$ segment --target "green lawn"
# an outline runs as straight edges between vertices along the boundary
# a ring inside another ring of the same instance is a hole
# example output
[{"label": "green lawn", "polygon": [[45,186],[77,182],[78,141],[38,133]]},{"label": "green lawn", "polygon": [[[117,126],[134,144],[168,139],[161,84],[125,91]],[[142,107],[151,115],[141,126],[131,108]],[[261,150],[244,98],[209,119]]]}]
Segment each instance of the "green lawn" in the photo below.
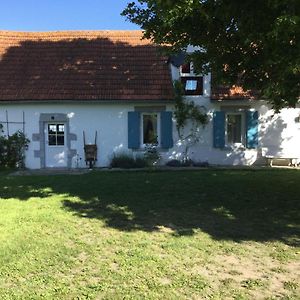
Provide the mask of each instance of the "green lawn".
[{"label": "green lawn", "polygon": [[35,176],[8,176],[4,172],[0,177],[0,299],[207,299],[299,299],[300,291],[299,205],[300,191],[300,172],[296,170],[202,170],[198,171],[146,172],[94,172],[82,175]]}]

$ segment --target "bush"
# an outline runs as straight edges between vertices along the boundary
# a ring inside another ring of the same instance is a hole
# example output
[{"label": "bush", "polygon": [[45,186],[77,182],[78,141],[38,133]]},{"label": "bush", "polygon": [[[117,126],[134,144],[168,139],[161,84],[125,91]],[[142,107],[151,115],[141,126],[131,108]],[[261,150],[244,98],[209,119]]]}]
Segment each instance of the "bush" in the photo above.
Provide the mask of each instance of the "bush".
[{"label": "bush", "polygon": [[133,157],[133,155],[126,153],[119,153],[113,155],[110,165],[110,167],[115,168],[123,168],[127,169],[134,168],[141,168],[146,167],[148,166],[147,162],[145,158],[141,156]]},{"label": "bush", "polygon": [[168,161],[166,164],[166,166],[173,167],[192,167],[190,166],[199,167],[207,167],[209,166],[208,162],[195,162],[190,159],[186,160],[180,160],[175,159]]},{"label": "bush", "polygon": [[135,168],[141,168],[148,167],[149,165],[148,161],[147,160],[147,159],[142,156],[137,156],[135,159]]},{"label": "bush", "polygon": [[173,167],[181,167],[182,165],[181,166],[181,161],[176,159],[175,159],[168,161],[166,164],[166,166]]},{"label": "bush", "polygon": [[112,159],[110,165],[112,168],[133,168],[135,162],[133,157],[129,155],[124,153],[119,153],[121,154],[114,154]]},{"label": "bush", "polygon": [[5,168],[25,168],[25,151],[27,148],[30,141],[26,137],[23,132],[19,131],[10,136],[0,136],[0,167]]},{"label": "bush", "polygon": [[175,167],[186,167],[193,166],[194,164],[194,163],[191,159],[185,160],[180,160],[175,159],[168,161],[166,164],[166,166]]},{"label": "bush", "polygon": [[157,146],[153,145],[149,145],[145,147],[144,158],[149,166],[154,166],[158,165],[161,158],[161,156],[157,148]]}]

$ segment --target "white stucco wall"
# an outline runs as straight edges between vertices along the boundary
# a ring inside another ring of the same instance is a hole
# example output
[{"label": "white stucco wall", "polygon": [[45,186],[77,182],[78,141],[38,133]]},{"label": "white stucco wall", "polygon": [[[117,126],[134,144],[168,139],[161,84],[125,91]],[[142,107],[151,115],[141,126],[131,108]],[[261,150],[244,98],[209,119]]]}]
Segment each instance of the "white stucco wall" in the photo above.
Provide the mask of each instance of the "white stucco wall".
[{"label": "white stucco wall", "polygon": [[[98,156],[97,167],[108,166],[112,155],[114,151],[129,151],[128,146],[127,121],[128,111],[134,111],[135,106],[147,106],[143,104],[70,104],[28,104],[0,105],[0,121],[6,120],[6,110],[10,121],[22,121],[22,111],[25,115],[25,132],[31,141],[26,156],[26,166],[33,169],[40,168],[40,158],[34,156],[34,150],[40,150],[40,143],[32,140],[32,135],[39,132],[39,119],[41,113],[62,113],[68,115],[70,128],[70,132],[77,135],[77,141],[71,141],[71,148],[76,149],[78,155],[72,158],[72,167],[86,167],[84,160],[83,137],[83,129],[86,134],[87,143],[93,143],[96,129],[98,133]],[[259,111],[259,149],[232,148],[218,149],[213,148],[213,133],[212,114],[214,110],[218,110],[223,106],[233,107],[233,103],[213,103],[208,96],[197,97],[191,96],[188,98],[198,104],[206,107],[211,120],[202,131],[201,140],[198,144],[190,149],[190,157],[196,161],[206,161],[211,164],[230,165],[250,165],[258,161],[261,156],[269,155],[291,157],[300,157],[300,125],[299,121],[300,109],[285,109],[277,116],[264,102],[244,103],[235,103],[235,106],[251,105],[252,109]],[[182,157],[183,147],[178,139],[174,120],[173,133],[174,147],[168,151],[162,152],[163,160]],[[10,133],[22,128],[22,124],[9,124]],[[166,110],[173,110],[173,105],[167,105]],[[5,132],[7,126],[3,123]]]},{"label": "white stucco wall", "polygon": [[[189,154],[190,158],[196,161],[207,162],[211,164],[224,165],[248,165],[264,163],[265,161],[264,157],[269,156],[299,158],[300,162],[300,107],[287,109],[283,109],[279,114],[275,114],[269,105],[263,101],[239,101],[235,100],[231,101],[212,102],[210,99],[211,91],[211,74],[203,76],[203,96],[186,96],[186,99],[206,108],[209,116],[209,122],[201,132],[201,140],[197,145],[191,148]],[[259,115],[259,119],[258,130],[259,134],[258,139],[259,144],[257,149],[247,149],[244,147],[226,147],[223,149],[217,149],[213,147],[213,126],[212,117],[214,111],[235,109],[242,108],[258,111]],[[174,148],[165,154],[166,159],[180,158],[185,147],[178,139],[177,133],[175,129],[175,119],[174,121],[174,131],[175,143]],[[173,80],[180,80],[180,69],[171,64],[171,72]],[[194,51],[191,47],[190,52]]]},{"label": "white stucco wall", "polygon": [[[191,96],[187,99],[194,101],[196,104],[205,106],[209,116],[209,123],[202,129],[200,129],[201,134],[201,138],[199,143],[190,149],[189,155],[194,161],[209,162],[210,164],[225,165],[246,165],[259,164],[264,162],[264,157],[268,156],[300,158],[300,124],[299,120],[300,112],[300,108],[291,109],[283,109],[280,114],[275,114],[268,104],[262,101],[250,102],[246,103],[241,101],[216,103],[210,101],[209,97],[196,97]],[[258,111],[259,115],[258,134],[258,149],[248,149],[245,147],[237,147],[229,146],[222,149],[213,148],[213,124],[212,120],[213,112],[223,109],[234,109],[238,107]],[[168,152],[169,158],[181,158],[184,147],[181,142],[177,140],[173,149]],[[177,137],[176,130],[173,137]]]},{"label": "white stucco wall", "polygon": [[[27,136],[31,140],[28,151],[26,153],[26,166],[33,169],[40,168],[40,159],[34,156],[34,150],[39,150],[40,144],[38,141],[32,141],[32,135],[39,132],[39,119],[41,113],[62,113],[68,115],[70,128],[70,133],[77,134],[77,141],[71,141],[71,149],[77,149],[78,156],[73,158],[72,167],[75,167],[77,158],[79,163],[79,167],[85,167],[83,143],[83,131],[85,131],[86,138],[86,142],[93,144],[95,137],[95,131],[99,132],[97,141],[98,147],[98,160],[97,167],[107,166],[114,150],[121,149],[127,149],[127,112],[134,109],[134,105],[117,105],[95,104],[32,104],[21,104],[19,105],[5,105],[0,106],[0,120],[6,120],[5,111],[7,110],[10,121],[22,121],[22,113],[24,110],[25,118],[25,132]],[[10,133],[13,133],[13,130],[22,129],[22,126],[14,126],[10,124]],[[6,125],[4,124],[5,135],[6,133]]]}]

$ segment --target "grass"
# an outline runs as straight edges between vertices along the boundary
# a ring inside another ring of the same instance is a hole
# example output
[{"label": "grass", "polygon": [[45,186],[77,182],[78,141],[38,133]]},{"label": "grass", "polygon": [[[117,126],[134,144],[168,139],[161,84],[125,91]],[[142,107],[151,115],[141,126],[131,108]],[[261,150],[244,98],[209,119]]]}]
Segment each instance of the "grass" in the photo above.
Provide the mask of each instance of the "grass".
[{"label": "grass", "polygon": [[299,299],[299,278],[300,274],[299,253],[299,194],[300,172],[293,170],[205,170],[199,171],[143,172],[93,172],[83,175],[33,176],[9,176],[5,173],[0,174],[0,299],[216,299]]}]

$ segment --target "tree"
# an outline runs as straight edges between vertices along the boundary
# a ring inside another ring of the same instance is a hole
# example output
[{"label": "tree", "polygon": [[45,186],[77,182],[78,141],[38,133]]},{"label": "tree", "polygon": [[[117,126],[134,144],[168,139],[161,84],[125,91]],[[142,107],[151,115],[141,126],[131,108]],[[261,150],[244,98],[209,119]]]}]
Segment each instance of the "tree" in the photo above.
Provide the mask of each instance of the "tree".
[{"label": "tree", "polygon": [[300,0],[294,0],[192,0],[140,0],[129,3],[122,13],[130,21],[139,25],[145,30],[144,35],[160,45],[168,45],[171,51],[176,52],[183,50],[189,45],[199,46],[202,50],[194,53],[192,58],[199,72],[212,72],[214,82],[241,85],[245,90],[252,89],[257,90],[262,98],[267,99],[277,111],[284,107],[295,107],[299,99],[300,91],[300,48],[299,44],[300,32]]}]

